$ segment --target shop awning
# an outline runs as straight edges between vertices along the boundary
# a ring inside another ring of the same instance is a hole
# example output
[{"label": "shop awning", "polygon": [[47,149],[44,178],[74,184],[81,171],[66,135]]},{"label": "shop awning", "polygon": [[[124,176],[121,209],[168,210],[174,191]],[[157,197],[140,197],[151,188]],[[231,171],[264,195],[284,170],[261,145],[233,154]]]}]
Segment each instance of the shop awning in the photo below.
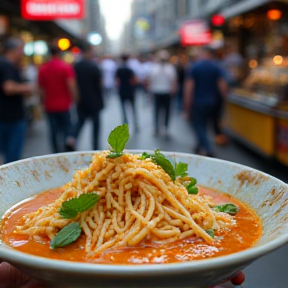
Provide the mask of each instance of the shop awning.
[{"label": "shop awning", "polygon": [[81,42],[82,40],[69,31],[66,30],[55,22],[53,21],[40,21],[42,22],[37,22],[37,27],[39,27],[43,33],[47,34],[48,35],[52,38],[57,38],[68,37],[72,42],[77,43]]},{"label": "shop awning", "polygon": [[254,1],[248,0],[243,0],[234,4],[229,7],[225,8],[221,11],[221,13],[225,18],[229,18],[240,15],[244,13],[254,9],[260,6],[269,2],[271,2],[271,0],[252,0]]}]

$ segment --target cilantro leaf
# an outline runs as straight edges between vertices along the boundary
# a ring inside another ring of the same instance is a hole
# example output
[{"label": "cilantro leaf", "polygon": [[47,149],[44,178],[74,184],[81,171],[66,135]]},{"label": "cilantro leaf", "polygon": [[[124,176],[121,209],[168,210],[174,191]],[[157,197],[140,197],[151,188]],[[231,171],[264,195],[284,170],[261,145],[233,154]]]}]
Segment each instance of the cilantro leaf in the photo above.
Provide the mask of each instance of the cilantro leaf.
[{"label": "cilantro leaf", "polygon": [[238,214],[236,213],[240,210],[239,209],[236,205],[228,203],[223,205],[218,205],[213,208],[213,209],[218,212],[222,212],[232,215]]},{"label": "cilantro leaf", "polygon": [[171,162],[166,158],[164,154],[160,153],[159,150],[156,150],[154,155],[152,155],[152,159],[157,165],[161,166],[164,171],[169,175],[173,182],[176,178],[175,174],[175,170]]},{"label": "cilantro leaf", "polygon": [[209,229],[205,230],[207,234],[211,236],[213,239],[215,236],[215,230],[213,229]]},{"label": "cilantro leaf", "polygon": [[69,219],[71,219],[75,217],[80,213],[85,211],[93,207],[98,201],[100,197],[100,196],[94,193],[86,193],[88,194],[83,194],[76,198],[73,198],[62,203],[62,205],[59,210],[59,214],[60,214],[62,218]]},{"label": "cilantro leaf", "polygon": [[188,168],[188,164],[186,163],[178,162],[180,163],[175,163],[175,176],[178,177],[183,178],[181,177],[185,177],[189,174],[187,172]]},{"label": "cilantro leaf", "polygon": [[113,154],[112,157],[110,155],[110,158],[116,158],[121,156],[124,154],[122,153],[128,140],[129,140],[129,126],[126,124],[124,124],[117,127],[113,130],[111,132],[108,138],[108,143],[110,144],[111,148],[111,152],[108,156],[108,158],[110,154]]},{"label": "cilantro leaf", "polygon": [[191,181],[187,184],[185,186],[189,194],[194,194],[194,195],[198,194],[198,189],[195,185],[197,184],[197,180],[196,179],[191,177],[190,180]]},{"label": "cilantro leaf", "polygon": [[60,230],[52,240],[50,243],[50,248],[53,249],[63,247],[68,245],[72,243],[77,240],[80,236],[82,231],[80,224],[78,222],[76,223],[71,223]]}]

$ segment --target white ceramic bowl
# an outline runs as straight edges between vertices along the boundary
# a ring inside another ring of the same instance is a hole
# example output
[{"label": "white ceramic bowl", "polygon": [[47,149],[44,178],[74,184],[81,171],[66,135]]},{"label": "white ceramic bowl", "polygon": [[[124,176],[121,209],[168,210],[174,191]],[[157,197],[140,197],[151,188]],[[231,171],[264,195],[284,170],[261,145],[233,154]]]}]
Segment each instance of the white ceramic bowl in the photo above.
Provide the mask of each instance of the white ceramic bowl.
[{"label": "white ceramic bowl", "polygon": [[[28,274],[38,279],[50,282],[52,287],[105,287],[109,288],[116,287],[166,287],[204,287],[218,282],[231,276],[237,271],[242,269],[258,258],[278,248],[288,242],[288,186],[279,180],[263,173],[244,166],[225,161],[187,154],[167,152],[166,154],[169,158],[188,163],[190,175],[196,177],[200,185],[213,188],[230,194],[247,203],[257,212],[263,222],[263,234],[256,246],[245,251],[225,256],[203,260],[192,261],[183,263],[169,264],[131,266],[127,265],[109,265],[89,264],[55,260],[30,255],[16,251],[0,242],[0,258],[13,264]],[[0,167],[0,217],[12,206],[22,200],[48,189],[58,187],[70,180],[75,170],[87,166],[91,160],[93,152],[57,154],[27,159]]]}]

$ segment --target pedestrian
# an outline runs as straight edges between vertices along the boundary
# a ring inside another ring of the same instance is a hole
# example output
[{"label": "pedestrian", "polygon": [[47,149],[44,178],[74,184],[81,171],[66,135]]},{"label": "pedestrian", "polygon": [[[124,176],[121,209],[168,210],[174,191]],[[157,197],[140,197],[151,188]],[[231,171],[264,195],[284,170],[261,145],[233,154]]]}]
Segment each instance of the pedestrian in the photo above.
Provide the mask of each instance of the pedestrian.
[{"label": "pedestrian", "polygon": [[241,55],[232,45],[227,44],[224,51],[225,51],[225,55],[223,58],[222,62],[222,66],[224,69],[226,74],[226,78],[229,85],[229,87],[234,88],[238,86],[239,86],[243,77],[244,63],[243,57]]},{"label": "pedestrian", "polygon": [[180,57],[177,61],[176,65],[177,77],[177,99],[176,97],[177,105],[177,109],[179,113],[182,113],[183,109],[183,97],[184,91],[185,73],[185,68],[183,62],[183,61]]},{"label": "pedestrian", "polygon": [[142,67],[141,67],[142,65],[137,56],[135,55],[130,55],[127,62],[127,66],[131,69],[132,69],[138,82],[139,78],[141,78],[141,75],[138,74],[142,74]]},{"label": "pedestrian", "polygon": [[[143,57],[139,57],[138,71],[137,72],[135,75],[137,75],[137,87],[138,95],[143,98],[146,99],[147,97],[146,85],[147,81],[147,74],[148,72],[145,60]],[[130,68],[133,70],[131,67]]]},{"label": "pedestrian", "polygon": [[157,62],[153,66],[148,76],[148,87],[149,91],[153,94],[154,100],[154,136],[158,136],[160,130],[159,121],[159,116],[163,109],[164,115],[164,126],[165,128],[164,135],[168,137],[169,136],[168,131],[170,116],[170,109],[172,96],[176,95],[177,87],[177,75],[175,67],[169,62],[169,53],[165,50],[160,50],[157,55]]},{"label": "pedestrian", "polygon": [[109,101],[107,100],[112,97],[113,91],[115,87],[115,75],[117,67],[117,65],[116,63],[110,55],[106,55],[102,61],[101,64],[101,68],[103,77],[103,81],[104,91],[105,101]]},{"label": "pedestrian", "polygon": [[73,150],[72,146],[74,143],[72,137],[72,127],[70,111],[73,101],[76,102],[78,96],[74,68],[61,60],[61,51],[56,44],[52,43],[50,46],[51,59],[40,67],[39,71],[38,82],[42,99],[43,99],[45,109],[50,130],[50,139],[53,153],[57,153],[64,150],[69,151]]},{"label": "pedestrian", "polygon": [[93,149],[98,151],[99,147],[99,139],[100,117],[100,112],[103,107],[102,82],[102,78],[101,71],[97,64],[93,60],[94,52],[90,44],[84,43],[81,48],[82,52],[82,59],[76,63],[74,67],[76,74],[77,84],[79,91],[79,99],[77,105],[78,122],[77,122],[74,135],[76,139],[77,139],[80,132],[86,120],[86,119],[90,118],[93,123]]},{"label": "pedestrian", "polygon": [[23,41],[17,38],[8,38],[5,42],[3,48],[4,48],[3,55],[0,59],[0,152],[2,155],[4,163],[8,163],[14,161],[20,160],[25,137],[26,125],[24,102],[24,97],[26,93],[31,93],[33,89],[33,85],[23,82],[22,75],[20,68],[20,64],[23,54]]},{"label": "pedestrian", "polygon": [[[39,98],[38,91],[35,89],[34,93],[25,101],[26,118],[28,127],[31,127],[34,122],[39,114],[40,99]],[[38,69],[36,65],[33,63],[33,59],[30,59],[30,60],[26,67],[23,69],[24,79],[35,87],[37,86],[38,73]]]},{"label": "pedestrian", "polygon": [[116,81],[116,85],[118,88],[118,93],[119,93],[122,110],[123,116],[123,121],[124,123],[128,123],[128,119],[126,109],[127,109],[126,105],[127,103],[131,105],[133,116],[134,123],[134,128],[135,132],[139,131],[137,114],[136,110],[135,95],[137,82],[135,74],[132,69],[128,67],[128,62],[129,56],[127,55],[122,55],[121,59],[121,63],[118,69],[117,69],[115,77]]},{"label": "pedestrian", "polygon": [[185,109],[190,115],[190,120],[197,139],[197,144],[194,152],[198,154],[202,154],[213,157],[214,153],[211,142],[208,137],[208,121],[213,121],[213,117],[215,114],[215,110],[218,109],[218,96],[225,97],[227,92],[227,85],[221,67],[213,60],[213,51],[208,47],[203,47],[200,53],[199,60],[196,61],[189,70],[185,86]]},{"label": "pedestrian", "polygon": [[[224,130],[222,126],[222,120],[225,107],[225,97],[222,96],[220,91],[218,91],[217,103],[216,104],[213,117],[213,126],[214,134],[215,136],[214,141],[217,145],[222,146],[226,145],[228,142],[228,138],[225,134]],[[222,58],[219,54],[219,50],[217,55],[217,50],[213,50],[214,52],[214,60],[218,66],[222,69],[223,77],[225,80],[228,86],[226,87],[229,87],[229,81],[228,72],[223,66]]]}]

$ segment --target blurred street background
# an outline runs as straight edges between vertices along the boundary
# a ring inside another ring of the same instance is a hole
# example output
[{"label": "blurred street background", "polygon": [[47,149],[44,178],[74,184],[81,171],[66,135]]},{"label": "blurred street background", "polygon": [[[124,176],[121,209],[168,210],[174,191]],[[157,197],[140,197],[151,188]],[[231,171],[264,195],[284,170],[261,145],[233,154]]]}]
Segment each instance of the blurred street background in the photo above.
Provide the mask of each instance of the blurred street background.
[{"label": "blurred street background", "polygon": [[[64,0],[60,1],[32,0],[0,0],[0,152],[4,162],[66,151],[108,149],[107,138],[111,130],[119,124],[129,123],[131,135],[127,148],[132,149],[172,151],[200,154],[238,163],[260,170],[288,183],[288,0],[97,0]],[[288,245],[251,264],[245,271],[246,279],[245,288],[277,288],[288,287],[288,276],[286,265]],[[23,124],[27,129],[19,128]]]}]

